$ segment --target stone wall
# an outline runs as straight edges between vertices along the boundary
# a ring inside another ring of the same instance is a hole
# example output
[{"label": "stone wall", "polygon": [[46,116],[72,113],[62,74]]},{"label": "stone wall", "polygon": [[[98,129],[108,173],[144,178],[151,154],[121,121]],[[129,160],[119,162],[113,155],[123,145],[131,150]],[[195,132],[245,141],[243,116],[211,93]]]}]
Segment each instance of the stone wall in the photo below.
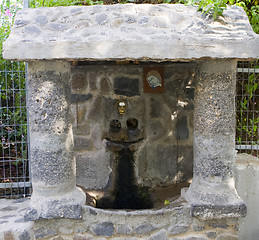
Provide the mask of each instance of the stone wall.
[{"label": "stone wall", "polygon": [[[138,119],[138,130],[143,140],[133,147],[135,162],[135,172],[138,183],[153,187],[154,186],[186,181],[192,177],[193,148],[192,144],[193,126],[193,106],[195,63],[136,64],[130,64],[126,65],[107,63],[103,65],[91,63],[85,64],[80,63],[72,67],[71,78],[72,95],[71,97],[73,118],[73,128],[75,151],[77,162],[77,184],[87,189],[102,189],[112,185],[116,162],[116,151],[108,150],[106,137],[109,136],[109,126],[112,119],[120,120],[122,131],[127,132],[127,119],[132,118]],[[164,76],[165,80],[163,93],[143,93],[143,67],[159,67],[164,67]],[[121,99],[125,100],[127,105],[126,113],[122,115],[118,114],[116,103]]]},{"label": "stone wall", "polygon": [[225,218],[217,220],[213,219],[204,221],[190,216],[190,212],[189,205],[181,198],[176,201],[166,206],[165,208],[156,210],[126,211],[122,210],[118,211],[111,211],[99,209],[87,206],[83,206],[83,219],[78,220],[68,219],[55,219],[31,221],[25,221],[22,217],[30,200],[0,200],[0,219],[4,219],[0,223],[0,239],[7,240],[32,240],[36,239],[53,240],[106,240],[110,239],[119,240],[136,240],[140,239],[151,240],[237,240],[238,221],[234,218]]}]

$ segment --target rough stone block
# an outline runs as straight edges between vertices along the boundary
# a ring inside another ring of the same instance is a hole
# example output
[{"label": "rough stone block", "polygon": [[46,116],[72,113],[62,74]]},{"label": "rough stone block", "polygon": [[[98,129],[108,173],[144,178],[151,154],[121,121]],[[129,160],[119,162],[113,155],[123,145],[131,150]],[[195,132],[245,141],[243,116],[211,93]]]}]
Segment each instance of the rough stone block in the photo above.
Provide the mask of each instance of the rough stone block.
[{"label": "rough stone block", "polygon": [[97,96],[99,97],[96,97],[91,105],[90,109],[89,110],[87,115],[87,119],[95,122],[100,121],[103,119],[103,111],[104,113],[103,108],[104,110],[103,105],[103,100],[101,96]]},{"label": "rough stone block", "polygon": [[77,175],[76,173],[77,180],[77,184],[87,189],[102,189],[106,187],[109,181],[110,173],[111,173],[110,162],[110,154],[107,152],[103,150],[99,151],[95,151],[95,152],[90,151],[86,153],[77,153],[76,155]]},{"label": "rough stone block", "polygon": [[207,237],[210,239],[215,239],[217,235],[217,232],[213,231],[209,231],[211,232],[207,232]]},{"label": "rough stone block", "polygon": [[237,235],[227,234],[228,233],[220,235],[215,239],[218,240],[238,240],[238,239]]},{"label": "rough stone block", "polygon": [[100,13],[96,15],[95,19],[98,24],[101,25],[105,24],[108,20],[108,16],[104,13]]},{"label": "rough stone block", "polygon": [[73,238],[73,240],[94,240],[94,237],[91,235],[86,233],[84,234],[76,234]]},{"label": "rough stone block", "polygon": [[171,226],[169,229],[168,233],[171,235],[175,235],[184,233],[188,232],[188,226],[184,225],[174,225],[176,226]]},{"label": "rough stone block", "polygon": [[78,73],[76,73],[72,75],[71,86],[73,91],[74,90],[79,90],[79,89],[81,90],[86,88],[87,86],[86,76],[82,74]]},{"label": "rough stone block", "polygon": [[0,224],[8,223],[8,221],[0,221]]},{"label": "rough stone block", "polygon": [[73,228],[71,226],[65,225],[60,227],[58,228],[60,229],[58,229],[61,234],[63,234],[68,235],[73,233]]},{"label": "rough stone block", "polygon": [[74,136],[74,150],[77,151],[83,150],[86,151],[91,149],[93,145],[92,146],[92,142],[91,139],[85,137],[79,136]]},{"label": "rough stone block", "polygon": [[169,239],[167,237],[167,233],[165,229],[163,229],[158,232],[151,235],[150,240],[165,240]]},{"label": "rough stone block", "polygon": [[14,211],[18,209],[17,207],[13,206],[9,206],[5,207],[1,209],[0,210],[0,211],[5,212]]},{"label": "rough stone block", "polygon": [[30,34],[36,36],[41,34],[41,31],[38,27],[34,26],[25,26],[24,29],[25,33]]},{"label": "rough stone block", "polygon": [[114,225],[110,222],[101,222],[103,223],[99,223],[95,225],[92,229],[93,233],[98,236],[100,236],[111,237],[114,233]]},{"label": "rough stone block", "polygon": [[[48,21],[46,16],[42,15],[40,15],[36,17],[35,21],[38,25],[43,26],[45,26],[47,22]],[[18,25],[21,26],[21,23]],[[23,22],[22,26],[24,24]]]},{"label": "rough stone block", "polygon": [[190,235],[181,237],[177,237],[169,238],[169,240],[209,240],[206,236],[202,235],[191,235],[193,234]]},{"label": "rough stone block", "polygon": [[176,175],[177,171],[177,151],[176,146],[169,145],[155,144],[157,145],[152,144],[148,144],[140,150],[137,160],[139,177],[147,184],[154,185],[163,182],[172,182]]},{"label": "rough stone block", "polygon": [[60,236],[56,236],[58,237],[51,238],[50,240],[68,240],[68,238]]},{"label": "rough stone block", "polygon": [[156,119],[151,120],[153,121],[149,121],[147,127],[146,125],[147,132],[147,136],[150,141],[158,140],[166,136],[167,132],[167,130],[166,126],[162,123],[161,118],[160,120]]},{"label": "rough stone block", "polygon": [[146,234],[151,232],[155,230],[156,229],[157,229],[156,227],[150,224],[146,223],[143,224],[139,225],[134,229],[134,232],[139,235]]},{"label": "rough stone block", "polygon": [[127,235],[128,235],[132,234],[133,230],[133,229],[126,225],[120,225],[119,227],[118,225],[117,232],[118,234]]},{"label": "rough stone block", "polygon": [[96,72],[87,72],[87,80],[91,91],[93,91],[97,90],[97,85],[96,87],[97,79]]},{"label": "rough stone block", "polygon": [[90,137],[91,135],[91,138],[94,148],[100,150],[105,148],[105,144],[103,138],[103,128],[102,124],[96,124],[93,128],[92,126]]},{"label": "rough stone block", "polygon": [[4,234],[4,240],[15,240],[15,239],[12,232],[10,231],[6,232]]},{"label": "rough stone block", "polygon": [[34,229],[34,234],[36,239],[40,239],[48,237],[51,237],[57,235],[58,233],[56,229],[52,229],[47,227],[41,227],[39,228],[35,230]]},{"label": "rough stone block", "polygon": [[106,78],[102,78],[100,84],[101,84],[100,89],[101,89],[101,93],[105,95],[106,94],[107,94],[111,93],[111,89],[109,80]]},{"label": "rough stone block", "polygon": [[210,223],[209,225],[210,227],[215,228],[221,228],[225,229],[229,228],[229,224],[228,226],[223,220],[223,222],[219,221],[220,222]]},{"label": "rough stone block", "polygon": [[189,135],[188,125],[187,121],[187,117],[185,116],[182,117],[177,119],[175,134],[175,137],[179,140],[181,140],[188,139]]},{"label": "rough stone block", "polygon": [[90,134],[90,127],[88,123],[86,122],[83,124],[78,124],[78,126],[74,126],[73,129],[73,134],[74,136],[77,135],[79,136],[80,135],[86,136]]},{"label": "rough stone block", "polygon": [[18,239],[21,240],[30,240],[31,238],[30,233],[26,230],[24,230],[20,235],[19,233]]},{"label": "rough stone block", "polygon": [[150,101],[151,99],[150,106],[151,107],[150,116],[152,118],[157,118],[161,117],[162,113],[161,115],[162,110],[161,105],[164,104],[160,101],[157,101],[157,98],[151,98]]}]

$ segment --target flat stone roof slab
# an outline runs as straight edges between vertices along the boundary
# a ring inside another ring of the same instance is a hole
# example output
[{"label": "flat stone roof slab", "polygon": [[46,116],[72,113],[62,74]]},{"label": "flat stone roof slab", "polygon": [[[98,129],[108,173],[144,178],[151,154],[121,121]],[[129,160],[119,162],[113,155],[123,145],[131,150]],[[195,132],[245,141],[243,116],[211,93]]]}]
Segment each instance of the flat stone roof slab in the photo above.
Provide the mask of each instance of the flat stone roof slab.
[{"label": "flat stone roof slab", "polygon": [[14,25],[9,38],[4,44],[4,58],[14,60],[26,60],[24,61],[49,59],[84,60],[113,60],[126,59],[168,61],[191,60],[206,58],[220,58],[253,59],[259,58],[259,36],[253,32],[246,15],[242,8],[234,6],[229,7],[224,12],[224,17],[220,17],[215,21],[209,17],[197,12],[197,8],[180,4],[162,4],[158,5],[144,4],[119,4],[113,5],[77,6],[50,8],[24,9],[18,12],[15,18]]}]

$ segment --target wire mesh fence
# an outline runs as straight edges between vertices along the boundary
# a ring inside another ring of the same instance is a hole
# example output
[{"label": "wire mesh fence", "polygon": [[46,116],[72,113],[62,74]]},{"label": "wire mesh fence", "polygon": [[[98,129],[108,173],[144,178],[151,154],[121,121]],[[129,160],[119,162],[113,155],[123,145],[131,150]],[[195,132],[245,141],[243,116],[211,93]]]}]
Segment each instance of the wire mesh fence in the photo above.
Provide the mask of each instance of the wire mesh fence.
[{"label": "wire mesh fence", "polygon": [[259,62],[238,62],[237,71],[237,83],[236,106],[237,111],[236,124],[236,149],[241,153],[246,153],[251,154],[258,157],[259,153],[259,90],[258,86],[259,82]]},{"label": "wire mesh fence", "polygon": [[30,172],[28,156],[27,124],[26,97],[25,65],[24,63],[5,61],[0,65],[0,131],[1,135],[0,144],[0,198],[4,197],[7,198],[17,198],[29,196],[31,193]]}]

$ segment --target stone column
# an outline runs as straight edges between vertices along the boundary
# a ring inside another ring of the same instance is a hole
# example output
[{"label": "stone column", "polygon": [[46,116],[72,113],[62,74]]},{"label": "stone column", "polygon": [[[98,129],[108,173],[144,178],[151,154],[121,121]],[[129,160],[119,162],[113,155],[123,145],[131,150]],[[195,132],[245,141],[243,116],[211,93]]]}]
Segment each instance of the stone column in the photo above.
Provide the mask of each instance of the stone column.
[{"label": "stone column", "polygon": [[236,60],[210,60],[201,62],[199,72],[196,79],[194,113],[194,159],[193,180],[188,190],[183,195],[190,204],[192,216],[197,216],[204,219],[230,217],[243,217],[246,213],[246,205],[238,196],[235,188],[234,173],[236,151],[235,150],[235,108],[236,72]]},{"label": "stone column", "polygon": [[70,83],[70,64],[65,61],[38,61],[28,63],[28,81],[27,85],[28,91],[29,129],[30,139],[30,152],[32,180],[33,191],[30,206],[25,216],[27,220],[58,218],[62,217],[67,218],[82,218],[82,206],[85,202],[85,195],[81,190],[76,187],[75,172],[76,172],[75,159],[73,155],[73,139],[70,108],[70,100],[71,96]]}]

